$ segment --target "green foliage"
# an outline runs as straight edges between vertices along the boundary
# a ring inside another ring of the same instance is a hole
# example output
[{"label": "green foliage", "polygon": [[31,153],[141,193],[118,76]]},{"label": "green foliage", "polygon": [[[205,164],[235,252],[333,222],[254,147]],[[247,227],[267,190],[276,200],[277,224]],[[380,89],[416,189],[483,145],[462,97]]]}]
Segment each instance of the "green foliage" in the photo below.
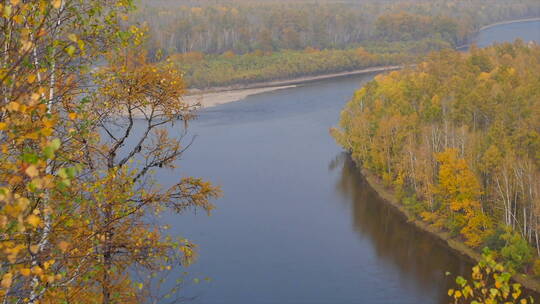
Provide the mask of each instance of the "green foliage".
[{"label": "green foliage", "polygon": [[488,235],[484,241],[484,245],[491,250],[498,252],[506,245],[506,240],[502,239],[502,235],[506,233],[507,228],[499,226],[492,233]]},{"label": "green foliage", "polygon": [[241,55],[235,55],[231,52],[227,52],[221,55],[206,55],[196,52],[172,55],[171,59],[177,63],[179,68],[185,72],[186,81],[190,87],[201,88],[260,82],[348,71],[378,66],[393,65],[414,61],[421,54],[451,47],[448,43],[441,40],[426,39],[421,41],[411,42],[368,42],[360,47],[342,50],[338,49],[331,49],[321,50],[310,48],[301,51],[289,50],[284,50],[276,52],[266,52],[258,51]]},{"label": "green foliage", "polygon": [[416,195],[411,195],[413,196],[409,196],[402,199],[402,203],[409,212],[410,212],[417,217],[420,217],[421,213],[425,212],[426,210],[425,204],[421,201],[417,199]]},{"label": "green foliage", "polygon": [[516,283],[511,283],[511,273],[507,272],[503,266],[495,260],[492,252],[485,250],[482,256],[482,260],[472,268],[471,282],[460,276],[456,278],[457,288],[448,290],[448,294],[454,304],[463,303],[477,304],[518,303],[523,304],[534,303],[534,299],[523,295],[521,285]]},{"label": "green foliage", "polygon": [[536,277],[540,277],[540,259],[538,258],[537,257],[533,263],[533,273]]},{"label": "green foliage", "polygon": [[506,268],[512,271],[522,269],[523,266],[531,261],[533,254],[530,246],[524,238],[519,234],[508,229],[505,233],[501,235],[501,239],[505,241],[505,245],[501,248],[500,253],[503,258],[505,262],[504,264]]}]

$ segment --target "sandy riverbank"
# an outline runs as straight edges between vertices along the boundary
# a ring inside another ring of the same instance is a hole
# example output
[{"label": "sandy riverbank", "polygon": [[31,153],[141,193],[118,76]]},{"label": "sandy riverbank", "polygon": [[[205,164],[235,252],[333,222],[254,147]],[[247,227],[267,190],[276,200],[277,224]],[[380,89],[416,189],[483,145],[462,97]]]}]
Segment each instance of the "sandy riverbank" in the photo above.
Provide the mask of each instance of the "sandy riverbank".
[{"label": "sandy riverbank", "polygon": [[403,66],[385,66],[383,67],[375,67],[352,71],[313,76],[301,77],[287,80],[283,80],[263,82],[244,85],[239,85],[224,87],[217,87],[202,91],[200,90],[191,90],[183,99],[190,104],[200,103],[203,108],[213,107],[218,105],[241,100],[252,95],[295,87],[299,85],[311,82],[343,77],[395,70],[403,68]]},{"label": "sandy riverbank", "polygon": [[262,88],[242,89],[214,92],[202,92],[189,95],[185,96],[183,100],[191,104],[200,104],[204,108],[212,107],[218,105],[241,100],[251,95],[295,87],[297,85],[290,85],[286,86],[279,86]]}]

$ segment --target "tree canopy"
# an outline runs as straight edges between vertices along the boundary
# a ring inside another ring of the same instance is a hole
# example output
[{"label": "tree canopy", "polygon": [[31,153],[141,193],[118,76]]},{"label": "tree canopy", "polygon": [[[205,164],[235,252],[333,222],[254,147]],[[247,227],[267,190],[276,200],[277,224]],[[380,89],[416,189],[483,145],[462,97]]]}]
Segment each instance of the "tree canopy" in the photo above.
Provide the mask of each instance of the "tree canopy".
[{"label": "tree canopy", "polygon": [[337,141],[352,153],[353,158],[397,190],[402,203],[418,217],[450,233],[473,248],[489,247],[498,251],[508,269],[522,270],[533,262],[533,249],[540,254],[540,153],[540,46],[519,41],[513,44],[502,44],[484,49],[472,49],[469,54],[448,50],[432,54],[414,68],[377,76],[375,80],[356,92],[341,114],[340,128],[331,130]]}]

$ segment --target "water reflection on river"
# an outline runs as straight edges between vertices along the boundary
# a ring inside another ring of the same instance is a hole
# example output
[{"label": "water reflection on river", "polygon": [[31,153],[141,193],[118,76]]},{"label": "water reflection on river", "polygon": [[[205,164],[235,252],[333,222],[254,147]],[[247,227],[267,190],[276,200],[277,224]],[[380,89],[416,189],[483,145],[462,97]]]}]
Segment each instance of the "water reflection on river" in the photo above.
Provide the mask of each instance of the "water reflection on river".
[{"label": "water reflection on river", "polygon": [[[447,248],[437,239],[421,231],[413,225],[407,223],[407,219],[392,206],[384,202],[379,196],[369,185],[351,158],[349,154],[343,152],[331,162],[330,168],[340,173],[340,177],[336,183],[336,188],[343,197],[342,202],[350,205],[354,228],[360,238],[368,237],[374,247],[379,258],[397,267],[403,277],[414,277],[425,290],[439,289],[442,284],[446,289],[454,287],[454,281],[452,277],[445,276],[445,272],[451,269],[460,273],[467,273],[472,265],[463,261],[457,256],[448,252]],[[440,303],[447,303],[446,297],[441,294]]]}]

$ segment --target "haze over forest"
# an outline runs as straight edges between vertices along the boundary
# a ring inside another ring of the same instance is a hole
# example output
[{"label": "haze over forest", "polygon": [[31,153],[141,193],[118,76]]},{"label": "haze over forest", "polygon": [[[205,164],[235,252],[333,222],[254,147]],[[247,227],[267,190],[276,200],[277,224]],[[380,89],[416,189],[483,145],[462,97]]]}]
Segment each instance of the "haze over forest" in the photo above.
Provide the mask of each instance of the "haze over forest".
[{"label": "haze over forest", "polygon": [[536,303],[540,292],[540,0],[360,0],[356,1],[302,0],[2,0],[0,10],[0,302],[6,304],[233,303],[486,303]]}]

